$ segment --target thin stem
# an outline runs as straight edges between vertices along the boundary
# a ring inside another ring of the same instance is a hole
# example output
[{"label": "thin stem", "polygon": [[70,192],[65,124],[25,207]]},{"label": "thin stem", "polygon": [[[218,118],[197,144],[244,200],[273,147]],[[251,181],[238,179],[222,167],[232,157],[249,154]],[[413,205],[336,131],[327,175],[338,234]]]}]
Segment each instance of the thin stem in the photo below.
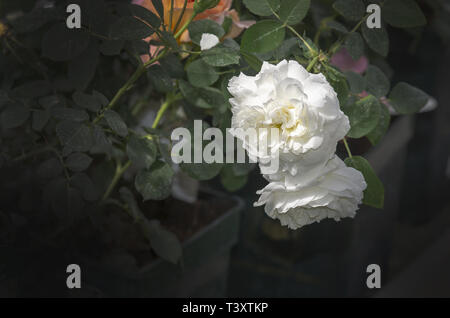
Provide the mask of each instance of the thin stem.
[{"label": "thin stem", "polygon": [[336,15],[332,15],[334,16],[327,17],[322,19],[320,23],[319,27],[314,37],[314,42],[318,47],[320,36],[322,32],[326,27],[326,23],[329,21],[333,21],[336,17]]},{"label": "thin stem", "polygon": [[286,25],[286,27],[298,37],[305,45],[311,53],[313,53],[315,52],[306,40],[291,26],[290,25]]},{"label": "thin stem", "polygon": [[123,167],[120,163],[117,164],[115,173],[112,180],[102,198],[102,201],[104,201],[108,198],[122,176],[125,171],[131,166],[131,161],[127,161]]},{"label": "thin stem", "polygon": [[314,57],[308,65],[306,69],[309,73],[310,71],[314,66],[318,60],[319,59],[319,55],[315,56],[317,57]]},{"label": "thin stem", "polygon": [[182,20],[182,18],[185,12],[185,8],[186,10],[188,0],[184,0],[184,4],[180,15],[174,28],[173,27],[174,32],[179,26]]},{"label": "thin stem", "polygon": [[175,38],[176,39],[181,36],[184,31],[186,30],[189,25],[194,19],[196,15],[195,12],[189,19],[180,29],[178,32],[176,32],[174,36]]},{"label": "thin stem", "polygon": [[120,88],[116,94],[110,102],[100,114],[94,119],[93,124],[98,123],[103,117],[105,111],[113,108],[121,97],[127,92],[146,70],[147,67],[157,61],[163,57],[167,54],[167,49],[164,49],[159,55],[151,59],[146,63],[139,66],[133,74],[124,85]]},{"label": "thin stem", "polygon": [[347,152],[350,158],[352,158],[352,154],[350,150],[349,146],[345,137],[342,139],[345,146]]},{"label": "thin stem", "polygon": [[169,30],[172,30],[172,22],[173,16],[174,4],[174,0],[171,0],[170,5],[169,23]]},{"label": "thin stem", "polygon": [[53,147],[49,146],[47,146],[25,154],[19,156],[13,159],[14,162],[25,160],[36,155],[49,151],[53,151]]},{"label": "thin stem", "polygon": [[168,95],[165,102],[163,103],[158,111],[152,126],[153,129],[157,128],[158,125],[163,115],[171,104],[181,98],[181,95]]},{"label": "thin stem", "polygon": [[144,65],[140,65],[133,74],[124,85],[120,88],[116,94],[110,102],[105,108],[102,113],[97,116],[92,123],[96,124],[103,118],[105,110],[109,110],[113,108],[121,97],[131,88],[134,83],[145,71],[145,67]]},{"label": "thin stem", "polygon": [[162,105],[158,111],[158,112],[154,121],[152,125],[152,128],[156,128],[164,113],[166,111],[170,104],[170,100],[166,100]]}]

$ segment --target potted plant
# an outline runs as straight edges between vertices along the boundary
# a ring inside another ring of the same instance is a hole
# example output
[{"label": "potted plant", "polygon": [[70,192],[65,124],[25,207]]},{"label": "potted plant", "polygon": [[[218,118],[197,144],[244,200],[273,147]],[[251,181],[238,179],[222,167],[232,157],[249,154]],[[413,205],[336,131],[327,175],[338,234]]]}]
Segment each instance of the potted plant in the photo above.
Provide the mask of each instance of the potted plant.
[{"label": "potted plant", "polygon": [[[80,1],[37,3],[31,12],[2,6],[0,30],[3,74],[0,96],[2,192],[3,254],[12,261],[5,264],[5,272],[23,276],[23,280],[11,280],[3,285],[10,291],[53,294],[67,292],[63,273],[53,269],[77,261],[86,271],[87,293],[110,296],[168,296],[223,295],[229,249],[236,241],[240,201],[206,191],[197,193],[198,183],[218,177],[226,190],[235,191],[244,186],[255,164],[235,163],[234,152],[242,149],[239,143],[223,151],[222,142],[230,127],[262,126],[291,134],[289,116],[293,116],[302,137],[294,141],[294,153],[285,139],[281,161],[282,169],[274,174],[267,173],[262,158],[258,155],[261,171],[270,184],[261,192],[260,204],[265,204],[267,214],[294,228],[311,223],[302,209],[310,209],[312,218],[352,216],[360,202],[382,209],[384,200],[383,186],[368,161],[359,155],[356,144],[346,139],[367,137],[371,144],[377,144],[389,128],[389,107],[404,115],[422,109],[428,97],[424,92],[406,83],[398,83],[392,89],[380,58],[386,56],[388,48],[385,22],[396,27],[407,27],[424,23],[422,13],[413,0],[410,16],[399,22],[391,16],[400,9],[395,1],[386,0],[383,8],[389,12],[381,21],[374,6],[366,15],[364,1],[336,1],[332,6],[328,1],[290,0],[270,1],[192,0]],[[341,173],[351,195],[334,193],[329,203],[317,202],[307,207],[300,206],[301,216],[286,220],[270,203],[273,188],[292,196],[292,179],[318,171],[320,176],[310,176],[313,182],[321,182]],[[36,266],[53,278],[54,289],[30,290],[27,276],[17,262],[30,259],[37,260]],[[351,72],[338,64],[339,54],[350,55],[359,68]],[[337,141],[345,148],[345,164],[335,153]],[[254,113],[256,108],[268,112],[264,121]],[[276,95],[274,104],[265,96],[270,92]],[[253,159],[252,147],[244,142],[244,147]],[[307,160],[309,168],[296,173]],[[324,208],[315,216],[317,206]]]}]

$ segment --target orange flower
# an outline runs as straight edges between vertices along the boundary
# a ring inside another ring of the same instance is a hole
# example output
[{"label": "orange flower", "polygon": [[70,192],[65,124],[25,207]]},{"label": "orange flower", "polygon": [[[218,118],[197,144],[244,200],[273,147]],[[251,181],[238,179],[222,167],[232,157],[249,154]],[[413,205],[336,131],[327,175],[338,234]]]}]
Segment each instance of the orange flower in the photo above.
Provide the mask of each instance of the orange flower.
[{"label": "orange flower", "polygon": [[[210,19],[222,25],[226,16],[232,18],[232,24],[230,30],[225,36],[225,38],[233,38],[238,36],[242,31],[244,29],[255,23],[255,21],[240,21],[238,14],[235,10],[230,9],[232,4],[232,0],[220,0],[220,2],[213,8],[207,10],[197,15],[194,20]],[[183,14],[183,7],[186,0],[173,0],[173,8],[172,23],[170,27],[170,16],[172,0],[162,0],[164,11],[164,21],[166,28],[173,32],[175,34],[191,17],[194,13],[194,6],[195,0],[188,0]],[[141,5],[159,16],[151,0],[133,0],[133,4]],[[178,42],[190,42],[190,38],[187,30],[179,37]],[[156,52],[158,48],[150,46],[150,53]],[[157,39],[157,35],[155,34],[145,40],[149,41],[152,39]],[[176,30],[174,30],[178,20],[181,16],[181,19]],[[144,62],[148,60],[148,56],[143,57]]]},{"label": "orange flower", "polygon": [[[188,20],[194,13],[193,7],[195,0],[188,0],[186,7],[183,14],[184,0],[173,0],[173,10],[171,25],[169,26],[170,22],[171,4],[172,0],[162,0],[164,11],[164,21],[165,27],[171,31],[175,34]],[[159,15],[153,4],[151,0],[133,0],[133,3],[144,7],[159,16]],[[180,22],[177,27],[177,25],[177,23],[181,16]],[[156,35],[150,38],[155,40]],[[183,38],[184,34],[180,37]],[[175,30],[175,25],[177,28]],[[181,17],[182,12],[183,16]]]}]

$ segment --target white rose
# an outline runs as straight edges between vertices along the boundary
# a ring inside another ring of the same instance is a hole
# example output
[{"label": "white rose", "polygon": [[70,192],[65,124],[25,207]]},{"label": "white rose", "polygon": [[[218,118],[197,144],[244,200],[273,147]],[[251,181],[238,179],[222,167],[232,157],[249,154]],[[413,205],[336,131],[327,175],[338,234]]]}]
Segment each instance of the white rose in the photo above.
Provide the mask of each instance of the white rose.
[{"label": "white rose", "polygon": [[200,43],[201,51],[207,50],[212,48],[216,46],[220,41],[218,37],[216,35],[208,33],[203,33],[201,37]]},{"label": "white rose", "polygon": [[286,225],[293,230],[315,222],[319,222],[323,219],[327,218],[331,218],[338,221],[342,218],[349,217],[354,217],[359,204],[361,203],[366,185],[363,175],[357,170],[346,166],[344,162],[336,156],[327,162],[323,169],[311,173],[307,176],[303,176],[297,175],[297,186],[288,188],[283,180],[275,182],[271,182],[263,189],[257,192],[261,195],[255,206],[260,206],[265,204],[265,212],[271,217],[275,219],[279,219],[282,225]]},{"label": "white rose", "polygon": [[[232,128],[278,128],[279,141],[268,138],[268,156],[273,156],[279,151],[281,167],[281,172],[287,171],[292,175],[306,172],[319,163],[326,163],[335,153],[337,142],[344,137],[350,128],[348,117],[340,109],[336,93],[322,74],[311,74],[297,62],[284,60],[275,66],[264,62],[260,72],[255,76],[248,76],[241,73],[238,77],[234,77],[229,81],[228,89],[232,96],[230,100],[233,115],[232,122]],[[259,158],[263,157],[263,152],[258,152],[256,145],[247,143],[237,134],[231,131],[236,137],[244,142],[244,146],[250,155]],[[266,137],[265,133],[258,133],[258,144],[261,144]],[[274,175],[269,179],[274,180],[280,179],[279,175]],[[301,166],[295,163],[302,161]]]}]

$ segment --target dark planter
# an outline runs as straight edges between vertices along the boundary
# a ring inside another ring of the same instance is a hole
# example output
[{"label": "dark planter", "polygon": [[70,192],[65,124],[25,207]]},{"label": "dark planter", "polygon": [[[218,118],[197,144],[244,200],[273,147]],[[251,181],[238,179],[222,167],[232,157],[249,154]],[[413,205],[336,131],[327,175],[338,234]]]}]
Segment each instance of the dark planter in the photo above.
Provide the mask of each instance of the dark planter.
[{"label": "dark planter", "polygon": [[385,191],[385,202],[382,210],[364,206],[359,211],[353,225],[353,237],[352,242],[344,257],[344,267],[341,271],[345,272],[346,296],[371,296],[375,291],[367,288],[366,283],[367,274],[366,269],[369,264],[379,264],[383,273],[383,282],[389,279],[389,260],[399,211],[400,197],[408,144],[413,134],[413,117],[405,116],[396,119],[381,145],[376,147],[368,154],[367,158],[377,173],[384,185]]},{"label": "dark planter", "polygon": [[410,117],[401,117],[395,121],[382,142],[371,150],[365,157],[372,165],[385,186],[385,206],[383,211],[362,206],[354,219],[344,219],[337,223],[330,219],[293,231],[281,226],[278,221],[267,217],[262,208],[248,208],[252,211],[243,214],[243,226],[246,230],[241,233],[242,238],[233,256],[229,294],[231,296],[292,297],[349,296],[363,295],[368,291],[365,284],[367,275],[366,270],[368,264],[377,263],[383,268],[388,267],[387,260],[398,209],[398,200],[407,144],[412,134],[412,121]]},{"label": "dark planter", "polygon": [[[84,280],[90,289],[99,291],[101,296],[112,297],[225,297],[230,252],[232,247],[236,244],[238,237],[240,214],[243,208],[243,201],[237,197],[228,197],[234,203],[232,208],[183,243],[183,255],[181,265],[177,265],[158,259],[142,267],[136,271],[119,272],[87,261],[82,267]],[[213,198],[219,196],[226,196],[219,193],[212,193]]]}]

